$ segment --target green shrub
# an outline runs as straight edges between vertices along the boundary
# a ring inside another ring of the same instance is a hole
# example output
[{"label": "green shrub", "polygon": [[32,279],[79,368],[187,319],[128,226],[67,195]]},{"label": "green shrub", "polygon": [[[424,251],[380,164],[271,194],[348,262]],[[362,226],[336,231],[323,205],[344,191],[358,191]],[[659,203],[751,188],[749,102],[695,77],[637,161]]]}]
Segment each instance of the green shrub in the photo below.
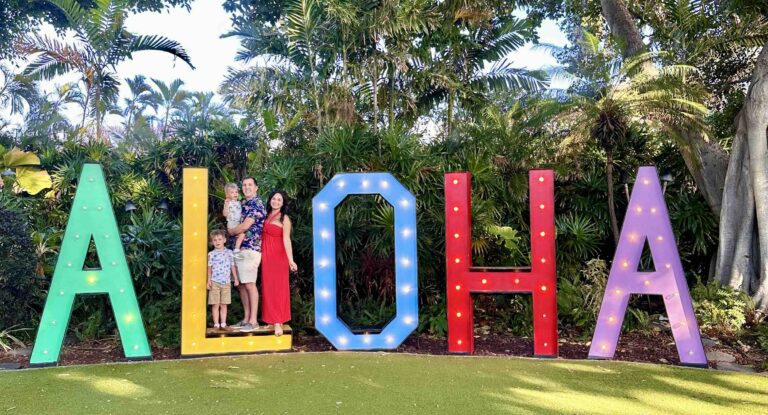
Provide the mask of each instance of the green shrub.
[{"label": "green shrub", "polygon": [[[756,331],[757,333],[757,340],[758,344],[762,350],[768,352],[768,319],[758,326]],[[765,363],[768,364],[768,362]]]},{"label": "green shrub", "polygon": [[125,251],[137,294],[140,301],[160,301],[170,295],[177,295],[181,288],[181,256],[182,252],[181,231],[177,222],[169,218],[164,214],[150,211],[145,211],[138,214],[131,215],[129,224],[123,227],[122,237]]},{"label": "green shrub", "polygon": [[492,295],[493,301],[493,309],[489,309],[483,310],[477,307],[479,316],[476,316],[476,321],[483,321],[483,314],[489,319],[488,323],[493,327],[495,333],[502,333],[505,331],[516,336],[524,336],[528,337],[533,335],[533,303],[531,295],[521,294],[511,295],[510,299],[508,295]]},{"label": "green shrub", "polygon": [[447,333],[448,327],[445,302],[442,302],[428,306],[420,308],[420,319],[418,331],[422,333],[426,332],[432,335],[439,336],[443,336]]},{"label": "green shrub", "polygon": [[106,338],[112,336],[115,332],[116,328],[116,324],[111,306],[106,295],[99,294],[97,295],[80,295],[76,296],[73,306],[72,316],[70,320],[70,329],[76,338],[81,341],[86,340]]},{"label": "green shrub", "polygon": [[10,327],[0,331],[0,351],[7,352],[11,350],[16,347],[24,347],[26,344],[21,340],[21,336],[17,333],[21,333],[32,329],[26,328],[22,328]]},{"label": "green shrub", "polygon": [[599,253],[599,245],[601,241],[602,235],[599,228],[590,217],[572,212],[557,217],[556,221],[557,237],[557,245],[558,263],[569,262],[577,262],[592,258]]},{"label": "green shrub", "polygon": [[36,259],[34,245],[27,231],[27,226],[18,214],[0,207],[0,329],[19,325],[27,327],[31,325],[35,311],[29,301],[37,296],[37,290],[35,269]]},{"label": "green shrub", "polygon": [[589,335],[594,327],[607,281],[609,271],[606,261],[599,259],[592,259],[587,262],[577,275],[572,276],[564,275],[559,278],[558,295],[558,312],[560,323],[564,326],[578,329],[584,335]]},{"label": "green shrub", "polygon": [[181,305],[180,292],[163,299],[144,304],[142,308],[142,313],[144,320],[148,338],[153,345],[164,347],[176,347],[180,344],[181,336],[180,331]]},{"label": "green shrub", "polygon": [[294,332],[303,331],[314,330],[315,323],[314,314],[314,303],[311,297],[306,298],[302,297],[298,289],[293,289],[291,292],[291,319],[290,324]]},{"label": "green shrub", "polygon": [[714,330],[721,334],[732,335],[741,330],[747,321],[747,316],[754,307],[749,296],[728,286],[723,286],[715,282],[704,284],[699,279],[691,290],[692,298],[697,319],[702,329]]},{"label": "green shrub", "polygon": [[[654,321],[658,321],[660,316],[656,314],[651,314],[647,311],[634,307],[630,305],[627,310],[623,324],[622,331],[627,332],[638,331],[643,333],[647,333],[651,331],[651,326]],[[638,303],[638,300],[634,301]]]},{"label": "green shrub", "polygon": [[345,303],[341,305],[339,312],[339,318],[343,319],[348,325],[354,329],[359,328],[380,328],[387,324],[394,316],[396,312],[396,307],[395,303],[386,302],[373,298],[365,298],[358,301]]}]

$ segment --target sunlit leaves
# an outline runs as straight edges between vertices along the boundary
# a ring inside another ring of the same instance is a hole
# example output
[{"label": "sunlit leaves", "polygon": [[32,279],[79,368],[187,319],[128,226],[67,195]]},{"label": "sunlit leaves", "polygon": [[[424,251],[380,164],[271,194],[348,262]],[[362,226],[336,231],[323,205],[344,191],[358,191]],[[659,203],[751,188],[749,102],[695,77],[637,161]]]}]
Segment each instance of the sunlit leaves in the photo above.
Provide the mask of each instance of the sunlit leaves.
[{"label": "sunlit leaves", "polygon": [[23,151],[17,148],[13,148],[7,151],[0,146],[0,154],[2,154],[2,162],[0,162],[0,170],[14,170],[15,180],[14,186],[17,191],[25,191],[30,194],[34,195],[45,189],[50,188],[52,184],[48,172],[40,168],[40,159],[33,153]]},{"label": "sunlit leaves", "polygon": [[41,191],[50,188],[52,184],[51,179],[47,171],[36,168],[24,167],[16,168],[17,182],[20,189],[32,195],[35,195]]}]

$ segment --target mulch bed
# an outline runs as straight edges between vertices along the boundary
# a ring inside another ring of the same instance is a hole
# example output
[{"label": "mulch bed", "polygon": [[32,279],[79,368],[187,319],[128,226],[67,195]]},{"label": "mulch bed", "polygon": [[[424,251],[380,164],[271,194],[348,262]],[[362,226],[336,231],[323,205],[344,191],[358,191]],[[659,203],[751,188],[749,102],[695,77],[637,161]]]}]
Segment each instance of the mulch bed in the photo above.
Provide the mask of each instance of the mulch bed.
[{"label": "mulch bed", "polygon": [[[632,332],[621,336],[615,359],[620,361],[643,362],[661,364],[679,364],[679,360],[673,339],[669,333],[653,331],[649,333]],[[64,346],[61,354],[60,365],[95,364],[126,361],[120,346],[114,339],[81,342]],[[532,339],[505,335],[475,336],[475,354],[483,356],[512,356],[533,357],[533,348]],[[412,335],[396,351],[420,354],[447,355],[447,339],[423,335]],[[732,346],[719,344],[712,348],[725,351],[735,356],[739,364],[752,366],[760,372],[763,363],[768,361],[768,354],[747,345]],[[589,347],[589,341],[560,334],[559,359],[587,359]],[[334,347],[320,335],[297,334],[293,340],[293,351],[301,352],[334,351]],[[153,360],[180,359],[180,348],[163,348],[153,347]],[[0,353],[0,363],[17,363],[24,367],[28,367],[28,357],[5,353]],[[709,367],[716,367],[711,361]]]}]

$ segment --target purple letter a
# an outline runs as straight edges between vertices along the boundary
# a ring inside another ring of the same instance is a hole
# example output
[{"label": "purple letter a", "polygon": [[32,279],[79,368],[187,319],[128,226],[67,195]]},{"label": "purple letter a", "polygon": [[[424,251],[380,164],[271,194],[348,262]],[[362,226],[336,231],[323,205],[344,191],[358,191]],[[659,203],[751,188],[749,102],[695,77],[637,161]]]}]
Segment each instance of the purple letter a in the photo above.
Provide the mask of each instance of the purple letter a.
[{"label": "purple letter a", "polygon": [[[628,303],[630,294],[662,295],[681,363],[686,365],[706,367],[707,363],[694,313],[689,291],[675,242],[669,217],[655,167],[641,167],[634,185],[614,259],[612,265],[589,353],[589,359],[611,359],[614,355]],[[652,272],[637,272],[646,239],[649,245],[656,271]]]}]

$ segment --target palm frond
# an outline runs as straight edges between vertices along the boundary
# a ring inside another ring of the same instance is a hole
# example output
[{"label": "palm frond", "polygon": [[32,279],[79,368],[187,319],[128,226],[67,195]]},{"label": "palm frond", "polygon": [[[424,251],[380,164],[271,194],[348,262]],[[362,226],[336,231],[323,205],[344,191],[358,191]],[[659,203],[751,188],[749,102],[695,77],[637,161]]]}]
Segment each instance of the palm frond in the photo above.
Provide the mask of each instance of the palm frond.
[{"label": "palm frond", "polygon": [[526,20],[510,19],[502,28],[498,37],[497,37],[490,42],[486,50],[482,55],[482,58],[492,62],[503,58],[514,51],[524,46],[527,38],[531,36],[531,26],[530,22]]},{"label": "palm frond", "polygon": [[322,23],[320,6],[316,0],[292,0],[288,5],[286,9],[286,17],[287,23],[286,32],[288,39],[288,51],[293,61],[301,66],[314,66],[316,57],[314,55],[316,31]]},{"label": "palm frond", "polygon": [[549,80],[548,75],[542,71],[530,71],[525,69],[511,68],[505,59],[496,63],[488,73],[475,76],[470,82],[470,86],[475,88],[481,85],[486,89],[490,91],[519,91],[536,92],[544,89],[548,86]]},{"label": "palm frond", "polygon": [[64,15],[67,20],[73,27],[82,26],[87,19],[88,15],[87,11],[81,7],[79,3],[75,0],[46,0],[46,1],[59,9]]},{"label": "palm frond", "polygon": [[536,51],[540,50],[551,55],[556,57],[558,55],[564,52],[565,50],[563,47],[550,43],[543,42],[545,43],[536,43],[532,45],[532,50]]},{"label": "palm frond", "polygon": [[184,48],[177,42],[162,36],[150,35],[148,36],[133,36],[129,49],[128,48],[129,53],[141,51],[160,51],[168,53],[181,59],[193,69],[196,67],[192,64],[191,59]]}]

